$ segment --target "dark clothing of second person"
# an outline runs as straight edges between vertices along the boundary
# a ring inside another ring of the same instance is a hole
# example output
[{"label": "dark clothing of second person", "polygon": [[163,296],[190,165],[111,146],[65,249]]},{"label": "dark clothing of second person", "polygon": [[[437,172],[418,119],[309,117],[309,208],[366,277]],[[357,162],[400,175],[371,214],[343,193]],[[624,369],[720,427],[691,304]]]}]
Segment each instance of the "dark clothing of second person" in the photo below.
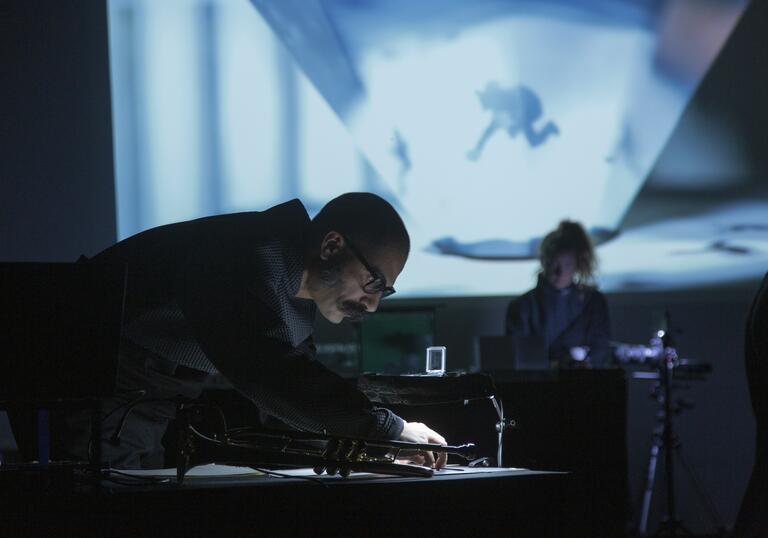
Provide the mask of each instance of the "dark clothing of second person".
[{"label": "dark clothing of second person", "polygon": [[[363,394],[315,360],[315,350],[311,336],[316,310],[312,300],[296,298],[305,266],[305,252],[310,236],[310,220],[302,204],[296,199],[264,211],[215,216],[153,228],[119,242],[85,263],[124,264],[127,274],[124,331],[133,364],[139,350],[148,364],[169,364],[172,377],[177,367],[208,373],[221,373],[229,383],[266,413],[297,429],[319,433],[382,439],[398,439],[404,421],[386,409],[375,408]],[[152,377],[141,375],[151,385]],[[145,387],[133,386],[134,392]]]},{"label": "dark clothing of second person", "polygon": [[604,366],[608,360],[610,332],[610,325],[606,300],[603,294],[595,288],[574,284],[562,290],[558,290],[549,284],[544,277],[540,276],[536,287],[511,302],[507,310],[505,330],[508,336],[539,337],[545,339],[549,352],[550,359],[566,366],[570,360],[570,348],[580,346],[589,348],[588,358],[590,366],[597,367]]}]

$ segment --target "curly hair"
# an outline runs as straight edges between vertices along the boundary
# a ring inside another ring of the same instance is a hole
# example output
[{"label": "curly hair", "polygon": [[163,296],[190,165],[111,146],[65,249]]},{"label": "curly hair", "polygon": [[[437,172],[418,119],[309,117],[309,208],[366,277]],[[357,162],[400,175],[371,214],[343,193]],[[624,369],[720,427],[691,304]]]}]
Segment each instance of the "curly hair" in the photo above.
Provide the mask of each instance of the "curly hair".
[{"label": "curly hair", "polygon": [[556,256],[565,252],[572,252],[576,259],[576,276],[575,281],[580,284],[587,284],[592,282],[597,268],[597,261],[591,240],[582,225],[576,221],[564,220],[559,223],[558,227],[543,238],[539,248],[539,256],[543,273],[551,262]]}]

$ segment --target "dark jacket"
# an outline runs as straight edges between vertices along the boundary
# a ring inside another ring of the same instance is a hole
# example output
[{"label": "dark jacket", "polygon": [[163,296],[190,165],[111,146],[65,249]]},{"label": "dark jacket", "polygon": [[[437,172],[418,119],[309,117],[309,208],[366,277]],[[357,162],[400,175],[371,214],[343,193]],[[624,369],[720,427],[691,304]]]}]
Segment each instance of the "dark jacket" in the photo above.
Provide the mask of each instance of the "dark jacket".
[{"label": "dark jacket", "polygon": [[608,348],[610,336],[610,325],[606,300],[603,294],[593,287],[573,285],[564,293],[554,289],[541,276],[536,287],[511,302],[508,307],[506,319],[506,334],[512,336],[538,336],[546,339],[549,349],[550,359],[566,365],[568,361],[570,348],[576,346],[589,346],[589,362],[592,366],[599,367],[605,365],[608,359]]},{"label": "dark jacket", "polygon": [[[124,240],[94,257],[92,262],[125,264],[127,271],[125,314],[126,328],[139,323],[151,312],[164,313],[158,331],[177,335],[179,346],[187,346],[191,355],[198,348],[216,369],[239,391],[249,398],[263,411],[298,429],[359,437],[398,438],[402,430],[403,421],[387,410],[374,408],[363,394],[315,360],[311,332],[315,306],[294,298],[300,284],[305,246],[309,240],[310,220],[301,202],[294,200],[264,211],[222,215],[153,228]],[[274,305],[288,301],[305,313],[311,310],[311,316],[288,319]],[[283,274],[271,274],[264,269],[275,266],[290,268]]]}]

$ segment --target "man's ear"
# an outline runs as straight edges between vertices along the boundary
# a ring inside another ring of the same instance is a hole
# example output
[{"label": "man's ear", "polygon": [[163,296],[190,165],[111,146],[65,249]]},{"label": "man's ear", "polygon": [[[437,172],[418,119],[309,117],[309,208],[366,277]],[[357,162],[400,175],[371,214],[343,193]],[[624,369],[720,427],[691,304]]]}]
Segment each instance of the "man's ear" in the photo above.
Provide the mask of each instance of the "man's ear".
[{"label": "man's ear", "polygon": [[321,244],[320,254],[321,260],[327,260],[338,254],[339,251],[343,249],[345,243],[342,235],[335,231],[330,231],[325,236]]}]

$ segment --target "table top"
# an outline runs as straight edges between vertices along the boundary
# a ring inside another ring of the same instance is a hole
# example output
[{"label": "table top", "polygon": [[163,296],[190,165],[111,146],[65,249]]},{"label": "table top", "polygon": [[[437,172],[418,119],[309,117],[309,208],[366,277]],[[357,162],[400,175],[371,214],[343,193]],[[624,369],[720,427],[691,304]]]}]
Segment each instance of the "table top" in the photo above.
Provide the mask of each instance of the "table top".
[{"label": "table top", "polygon": [[225,465],[209,464],[195,467],[189,471],[181,485],[176,482],[175,469],[148,470],[142,471],[118,471],[111,473],[109,479],[103,481],[101,485],[114,491],[167,490],[237,487],[268,487],[278,485],[302,486],[321,483],[327,487],[345,487],[363,484],[370,485],[386,485],[437,482],[443,483],[459,480],[486,480],[558,475],[567,474],[560,472],[511,468],[450,466],[442,470],[436,471],[432,477],[409,477],[369,473],[352,473],[349,477],[316,475],[311,468],[272,470],[255,470],[251,468]]}]

